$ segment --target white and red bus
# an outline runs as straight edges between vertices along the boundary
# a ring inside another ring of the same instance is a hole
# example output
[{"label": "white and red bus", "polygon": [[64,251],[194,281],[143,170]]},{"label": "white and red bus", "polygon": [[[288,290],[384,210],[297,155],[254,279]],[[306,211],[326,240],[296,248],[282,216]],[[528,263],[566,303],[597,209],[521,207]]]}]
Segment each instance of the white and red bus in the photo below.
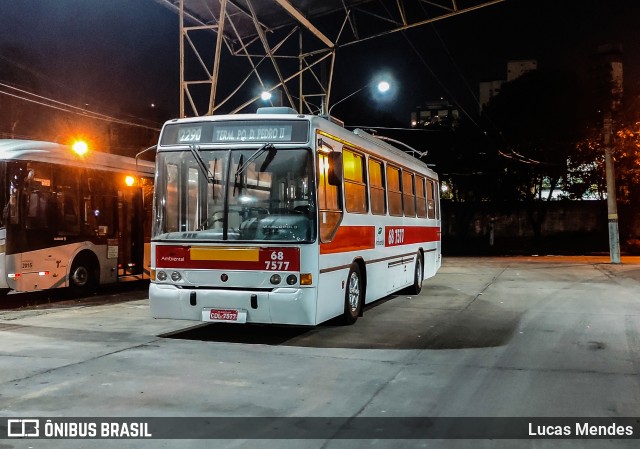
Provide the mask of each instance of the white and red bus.
[{"label": "white and red bus", "polygon": [[0,141],[0,282],[0,289],[5,291],[28,292],[69,286],[85,293],[94,289],[97,285],[113,283],[122,280],[148,279],[154,163],[117,155],[90,151],[80,155],[70,147],[50,142],[6,139]]},{"label": "white and red bus", "polygon": [[360,130],[352,132],[322,117],[298,114],[286,108],[260,108],[257,114],[210,116],[169,120],[162,129],[157,152],[151,262],[150,306],[153,317],[215,322],[268,323],[315,325],[340,315],[350,325],[362,314],[364,305],[403,289],[416,294],[420,292],[423,279],[434,276],[441,264],[438,176],[425,163]]}]

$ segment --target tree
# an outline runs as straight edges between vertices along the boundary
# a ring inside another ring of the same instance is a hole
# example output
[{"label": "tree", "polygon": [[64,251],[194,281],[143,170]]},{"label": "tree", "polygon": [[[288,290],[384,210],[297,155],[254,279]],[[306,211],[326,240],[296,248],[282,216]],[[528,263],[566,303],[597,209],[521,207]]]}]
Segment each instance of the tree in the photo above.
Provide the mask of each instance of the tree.
[{"label": "tree", "polygon": [[583,139],[590,108],[587,105],[588,98],[575,74],[563,71],[536,71],[527,73],[513,81],[503,84],[501,92],[490,100],[482,115],[491,125],[491,133],[496,141],[503,168],[501,178],[495,181],[501,183],[504,195],[525,202],[534,235],[534,245],[538,243],[547,208],[544,202],[553,198],[556,191],[561,187],[565,187],[571,179],[568,175],[568,162],[578,154],[577,144]]}]

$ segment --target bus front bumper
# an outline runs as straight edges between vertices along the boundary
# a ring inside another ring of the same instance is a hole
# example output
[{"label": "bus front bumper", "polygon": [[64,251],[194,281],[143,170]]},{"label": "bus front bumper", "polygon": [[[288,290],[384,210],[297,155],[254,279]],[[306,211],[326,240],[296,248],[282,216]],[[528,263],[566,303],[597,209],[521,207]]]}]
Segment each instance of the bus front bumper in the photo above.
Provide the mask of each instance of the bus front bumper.
[{"label": "bus front bumper", "polygon": [[277,324],[316,325],[316,304],[315,297],[316,291],[315,287],[299,288],[277,288],[270,291],[252,291],[197,288],[199,289],[179,288],[172,285],[152,283],[149,289],[150,306],[152,317],[159,318],[181,319],[199,321],[210,321],[210,310],[216,310],[237,311],[242,318],[239,322]]}]

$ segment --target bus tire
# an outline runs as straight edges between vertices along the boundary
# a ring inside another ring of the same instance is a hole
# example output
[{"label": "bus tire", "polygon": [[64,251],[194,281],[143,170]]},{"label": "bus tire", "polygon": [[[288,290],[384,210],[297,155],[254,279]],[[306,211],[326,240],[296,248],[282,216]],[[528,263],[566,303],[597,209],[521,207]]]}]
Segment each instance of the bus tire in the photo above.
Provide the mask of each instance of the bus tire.
[{"label": "bus tire", "polygon": [[351,265],[347,279],[345,291],[345,299],[343,319],[345,325],[353,325],[361,314],[363,301],[363,279],[358,264],[355,263]]},{"label": "bus tire", "polygon": [[413,285],[407,288],[406,293],[413,295],[417,295],[421,292],[422,288],[422,284],[424,275],[423,262],[422,255],[417,252],[414,273],[414,281]]},{"label": "bus tire", "polygon": [[69,275],[69,286],[76,291],[84,294],[91,293],[95,290],[97,283],[97,269],[96,264],[87,257],[76,257],[72,265]]}]

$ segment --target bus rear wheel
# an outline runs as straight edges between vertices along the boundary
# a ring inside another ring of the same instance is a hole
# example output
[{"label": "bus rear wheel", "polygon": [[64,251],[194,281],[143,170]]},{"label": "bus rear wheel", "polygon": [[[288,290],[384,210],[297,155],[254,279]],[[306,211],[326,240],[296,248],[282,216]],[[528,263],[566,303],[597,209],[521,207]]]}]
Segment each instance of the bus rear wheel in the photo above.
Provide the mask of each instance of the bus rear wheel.
[{"label": "bus rear wheel", "polygon": [[415,268],[414,273],[414,284],[406,289],[407,294],[416,295],[420,293],[422,289],[423,277],[423,264],[422,257],[419,252],[416,256]]},{"label": "bus rear wheel", "polygon": [[361,313],[363,298],[363,291],[362,278],[359,266],[356,264],[352,264],[350,268],[345,291],[345,299],[343,320],[346,325],[350,325],[355,323]]}]

